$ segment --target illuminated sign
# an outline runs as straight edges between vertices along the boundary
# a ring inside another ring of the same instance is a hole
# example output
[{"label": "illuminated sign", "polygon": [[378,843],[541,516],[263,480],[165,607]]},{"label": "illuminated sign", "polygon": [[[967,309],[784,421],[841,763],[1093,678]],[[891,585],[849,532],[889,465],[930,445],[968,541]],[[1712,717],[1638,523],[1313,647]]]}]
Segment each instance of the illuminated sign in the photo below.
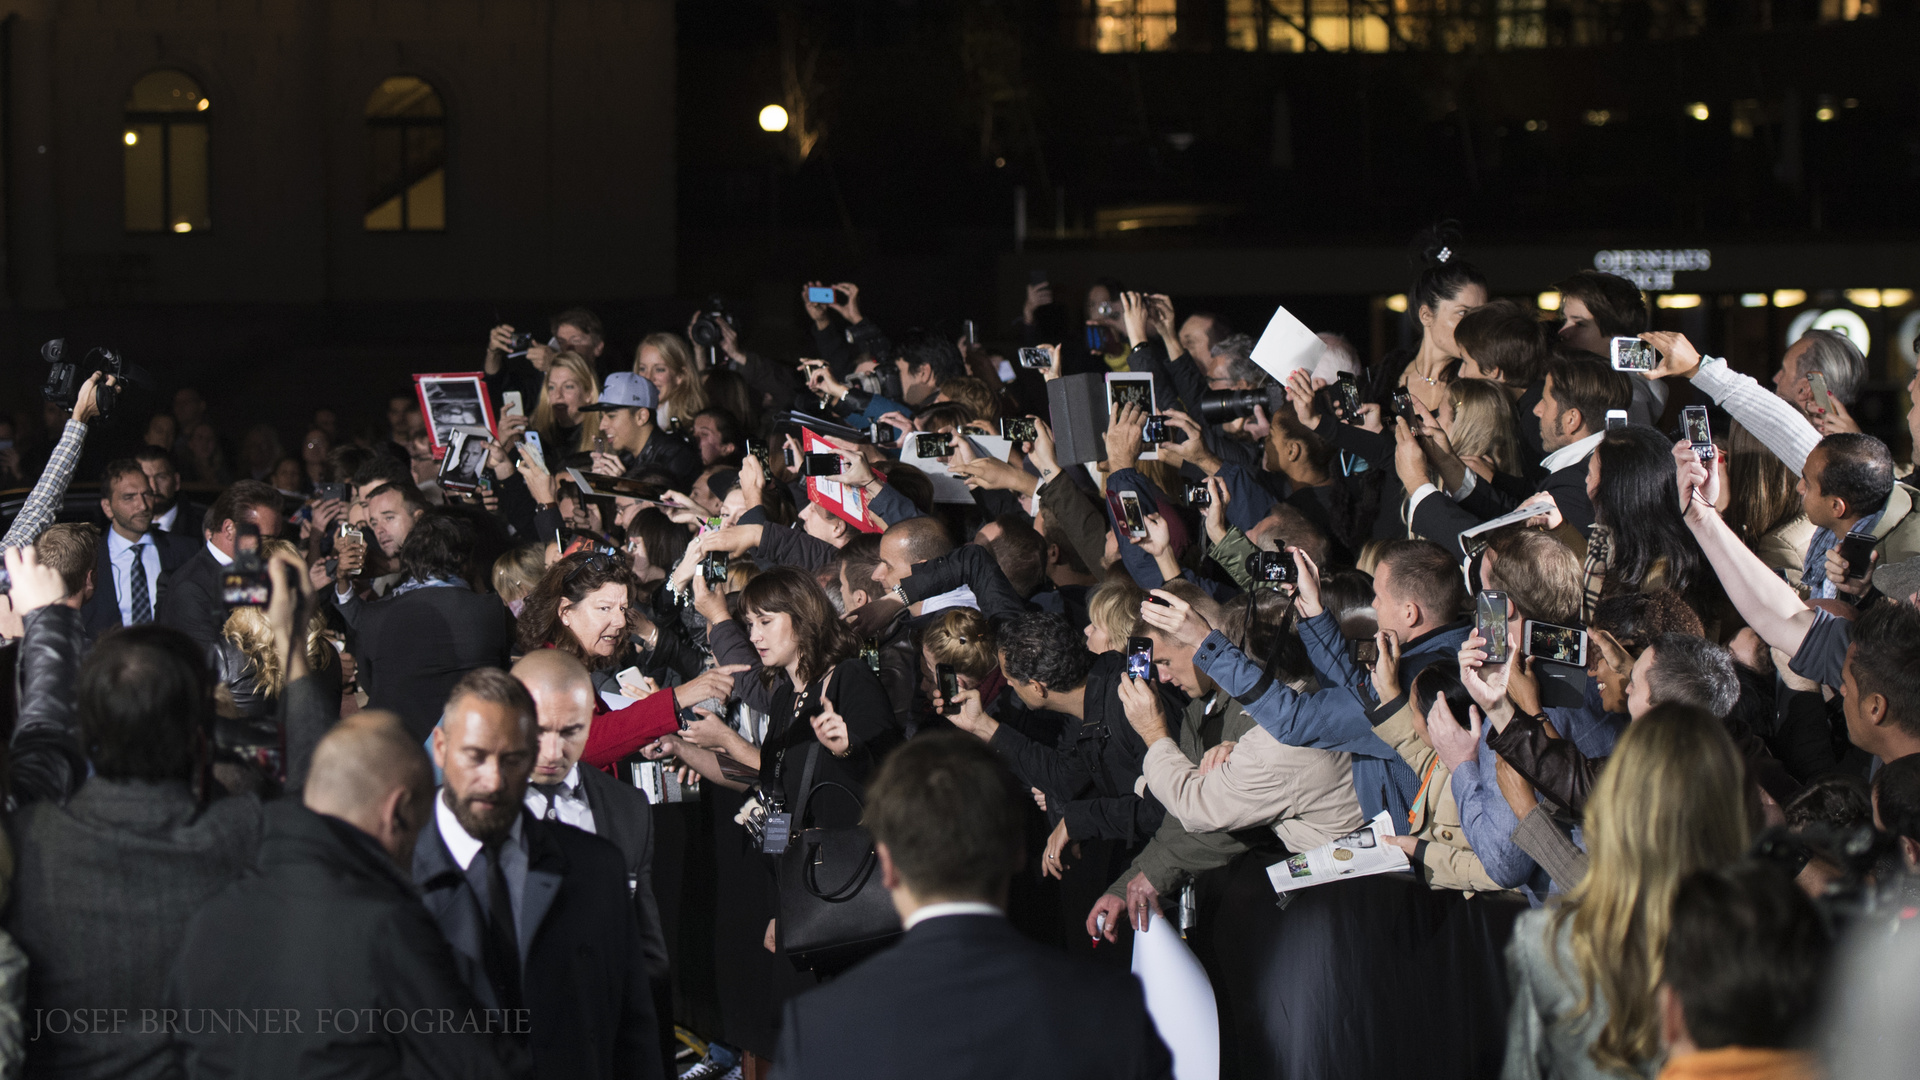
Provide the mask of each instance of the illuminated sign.
[{"label": "illuminated sign", "polygon": [[1708,249],[1621,249],[1600,251],[1594,254],[1593,264],[1595,269],[1632,280],[1642,290],[1661,291],[1673,289],[1675,272],[1708,270],[1711,266],[1711,255]]}]

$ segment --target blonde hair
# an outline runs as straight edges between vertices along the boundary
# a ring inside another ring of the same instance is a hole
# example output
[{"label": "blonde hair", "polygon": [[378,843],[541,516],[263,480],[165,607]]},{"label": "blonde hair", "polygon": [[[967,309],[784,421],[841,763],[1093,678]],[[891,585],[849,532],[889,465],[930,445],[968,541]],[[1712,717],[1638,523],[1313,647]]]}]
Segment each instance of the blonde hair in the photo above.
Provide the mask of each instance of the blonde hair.
[{"label": "blonde hair", "polygon": [[[285,686],[285,658],[278,653],[264,607],[241,606],[233,609],[223,625],[222,635],[240,649],[264,694],[277,698]],[[335,651],[326,636],[328,625],[322,612],[316,610],[309,620],[304,645],[309,665],[316,670],[329,667]],[[260,552],[263,559],[275,554],[287,555],[303,567],[307,565],[291,542],[269,537],[261,542]]]},{"label": "blonde hair", "polygon": [[1116,574],[1091,592],[1088,597],[1089,620],[1104,631],[1116,647],[1123,645],[1139,616],[1140,607],[1148,594],[1129,578]]},{"label": "blonde hair", "polygon": [[704,381],[696,369],[691,349],[685,338],[678,334],[664,332],[649,335],[637,346],[633,368],[635,374],[641,374],[641,352],[650,347],[655,349],[678,379],[678,387],[672,395],[661,398],[655,411],[655,424],[664,430],[676,429],[680,425],[690,425],[694,416],[709,407]]},{"label": "blonde hair", "polygon": [[1549,950],[1564,924],[1571,922],[1570,945],[1583,993],[1571,1019],[1587,1015],[1598,995],[1604,996],[1608,1019],[1587,1052],[1600,1069],[1628,1073],[1661,1052],[1655,990],[1662,980],[1662,962],[1673,896],[1681,879],[1693,871],[1720,869],[1740,859],[1749,842],[1743,761],[1720,721],[1698,709],[1667,704],[1655,708],[1627,727],[1599,776],[1584,812],[1584,834],[1590,860],[1588,873],[1557,908],[1548,924]]},{"label": "blonde hair", "polygon": [[491,575],[495,592],[504,604],[525,598],[544,575],[547,567],[545,546],[529,544],[509,550],[498,557],[493,564]]},{"label": "blonde hair", "polygon": [[952,608],[942,613],[925,633],[923,644],[936,663],[951,664],[958,672],[976,679],[984,679],[999,667],[995,639],[986,618],[977,610],[969,608]]},{"label": "blonde hair", "polygon": [[[557,354],[542,381],[539,401],[529,421],[530,427],[540,433],[543,439],[553,440],[554,411],[547,392],[547,386],[555,368],[564,368],[578,380],[585,389],[585,404],[598,402],[599,391],[592,364],[575,351],[562,351]],[[600,425],[598,412],[578,413],[579,429],[575,447],[561,448],[568,452],[591,451]]]},{"label": "blonde hair", "polygon": [[1454,416],[1450,437],[1455,453],[1463,457],[1478,456],[1487,458],[1502,472],[1517,476],[1520,471],[1518,443],[1511,399],[1500,383],[1482,379],[1459,379],[1448,385]]}]

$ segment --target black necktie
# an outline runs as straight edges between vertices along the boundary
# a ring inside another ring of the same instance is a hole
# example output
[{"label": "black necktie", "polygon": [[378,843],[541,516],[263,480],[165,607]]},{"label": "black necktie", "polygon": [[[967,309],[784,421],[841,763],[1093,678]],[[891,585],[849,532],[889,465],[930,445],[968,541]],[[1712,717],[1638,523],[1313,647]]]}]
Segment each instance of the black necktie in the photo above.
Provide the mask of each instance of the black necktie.
[{"label": "black necktie", "polygon": [[557,800],[561,793],[566,790],[565,784],[534,784],[533,787],[541,793],[547,800],[547,806],[543,816],[543,820],[554,821],[559,820],[557,812]]},{"label": "black necktie", "polygon": [[483,855],[487,861],[488,897],[488,920],[483,943],[483,963],[501,1008],[511,1010],[521,1009],[521,979],[516,932],[509,888],[501,864],[502,849],[506,841],[504,837],[483,845]]},{"label": "black necktie", "polygon": [[143,555],[145,543],[138,543],[131,546],[130,591],[131,625],[149,624],[153,621],[148,582]]}]

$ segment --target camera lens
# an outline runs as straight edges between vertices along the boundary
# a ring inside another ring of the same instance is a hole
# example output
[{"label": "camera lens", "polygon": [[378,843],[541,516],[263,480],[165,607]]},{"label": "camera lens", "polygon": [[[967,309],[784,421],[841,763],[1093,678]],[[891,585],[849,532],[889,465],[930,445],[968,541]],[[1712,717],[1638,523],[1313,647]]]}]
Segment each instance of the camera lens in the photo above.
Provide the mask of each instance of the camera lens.
[{"label": "camera lens", "polygon": [[1265,408],[1271,417],[1285,405],[1285,390],[1276,383],[1261,389],[1209,391],[1201,397],[1199,404],[1200,416],[1207,424],[1221,424],[1252,416],[1256,406]]}]

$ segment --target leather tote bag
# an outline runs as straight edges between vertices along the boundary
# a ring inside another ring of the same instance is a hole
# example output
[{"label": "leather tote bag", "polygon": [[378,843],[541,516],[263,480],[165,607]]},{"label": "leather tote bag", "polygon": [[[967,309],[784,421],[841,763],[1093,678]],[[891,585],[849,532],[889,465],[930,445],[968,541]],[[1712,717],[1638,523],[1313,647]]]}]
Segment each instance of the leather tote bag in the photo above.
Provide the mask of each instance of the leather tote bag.
[{"label": "leather tote bag", "polygon": [[829,781],[814,785],[815,767],[822,747],[817,743],[809,747],[801,785],[802,798],[792,817],[792,837],[777,863],[779,903],[776,931],[779,943],[798,969],[835,972],[885,946],[902,933],[900,919],[883,881],[872,836],[861,826],[820,827],[812,824],[810,813],[816,793],[835,788],[859,804],[859,795],[841,783]]}]

